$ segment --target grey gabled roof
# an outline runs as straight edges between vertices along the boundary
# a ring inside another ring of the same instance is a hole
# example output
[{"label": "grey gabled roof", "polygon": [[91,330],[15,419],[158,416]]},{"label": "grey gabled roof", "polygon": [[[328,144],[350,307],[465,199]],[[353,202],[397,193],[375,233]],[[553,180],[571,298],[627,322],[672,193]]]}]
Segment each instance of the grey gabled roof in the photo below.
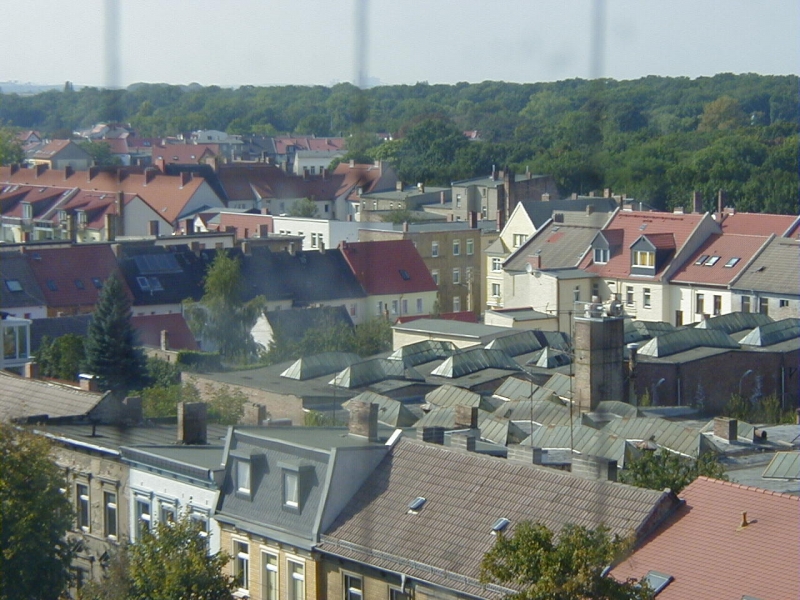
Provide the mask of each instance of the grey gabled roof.
[{"label": "grey gabled roof", "polygon": [[[457,452],[438,446],[401,439],[352,499],[322,538],[319,548],[322,552],[353,560],[476,597],[493,598],[506,596],[508,591],[479,583],[480,562],[497,540],[491,533],[493,524],[501,517],[509,519],[508,534],[522,521],[540,522],[556,532],[569,523],[593,528],[605,523],[614,534],[625,536],[651,529],[655,513],[668,514],[678,504],[675,496],[662,491],[647,490],[616,483],[580,479],[568,473],[470,453]],[[408,514],[408,504],[418,496],[427,500],[415,514]]]},{"label": "grey gabled roof", "polygon": [[800,239],[774,238],[759,255],[750,262],[735,281],[729,286],[735,290],[740,290],[744,292],[763,292],[797,297],[800,293]]},{"label": "grey gabled roof", "polygon": [[403,346],[394,351],[388,358],[396,360],[401,360],[408,366],[415,366],[429,362],[438,359],[443,359],[452,355],[458,351],[457,347],[450,342],[435,340],[425,340]]},{"label": "grey gabled roof", "polygon": [[527,422],[533,425],[569,425],[570,421],[578,417],[577,412],[571,417],[569,411],[569,407],[558,401],[554,401],[550,392],[542,388],[540,389],[550,395],[550,399],[519,400],[505,403],[496,409],[494,415],[520,422]]},{"label": "grey gabled roof", "polygon": [[325,352],[318,354],[299,358],[280,374],[283,377],[299,380],[306,380],[338,372],[353,364],[362,360],[357,354],[346,352]]},{"label": "grey gabled roof", "polygon": [[46,416],[51,419],[86,416],[96,409],[108,395],[95,392],[89,392],[75,387],[33,379],[25,378],[0,370],[0,421],[5,422],[35,416]]},{"label": "grey gabled roof", "polygon": [[[16,252],[1,252],[0,257],[0,284],[0,308],[12,308],[30,306],[43,306],[47,304],[42,291],[29,265],[27,255]],[[8,281],[17,281],[22,289],[18,291],[9,287]]]},{"label": "grey gabled roof", "polygon": [[790,318],[757,327],[740,340],[741,344],[746,345],[759,346],[763,347],[794,339],[800,338],[800,319],[796,318]]},{"label": "grey gabled roof", "polygon": [[625,320],[624,325],[624,343],[640,342],[645,340],[649,340],[662,334],[674,331],[678,328],[667,322],[657,322],[634,320]]},{"label": "grey gabled roof", "polygon": [[571,429],[569,425],[543,426],[532,433],[521,445],[549,449],[570,449],[587,456],[594,456],[617,461],[618,466],[624,467],[626,443],[625,439],[613,433],[601,430],[577,422]]},{"label": "grey gabled roof", "polygon": [[516,370],[520,368],[507,354],[500,350],[489,350],[482,348],[474,348],[460,352],[448,358],[438,367],[431,374],[451,378],[456,378],[489,368]]},{"label": "grey gabled roof", "polygon": [[570,364],[571,362],[571,356],[566,352],[553,348],[547,347],[535,352],[534,352],[525,365],[540,367],[550,369]]},{"label": "grey gabled roof", "polygon": [[[587,227],[571,226],[560,223],[550,223],[535,234],[529,239],[504,262],[503,267],[505,271],[521,273],[525,272],[531,258],[538,257],[542,269],[569,269],[577,267],[587,250],[593,238],[602,225],[602,221],[597,227]],[[591,276],[582,272],[583,277]]]},{"label": "grey gabled roof", "polygon": [[356,363],[339,372],[329,383],[337,386],[351,389],[365,386],[389,379],[424,381],[423,377],[412,367],[406,367],[402,361],[383,358],[375,358]]},{"label": "grey gabled roof", "polygon": [[795,480],[800,479],[800,452],[795,451],[793,452],[777,452],[767,467],[764,471],[762,477],[770,479],[780,479]]},{"label": "grey gabled roof", "polygon": [[456,386],[444,385],[436,388],[425,395],[425,401],[430,404],[440,407],[466,406],[473,407],[480,407],[486,409],[482,404],[482,398],[480,394]]},{"label": "grey gabled roof", "polygon": [[731,337],[722,331],[705,329],[687,328],[664,334],[653,339],[642,345],[638,350],[639,356],[664,357],[700,347],[728,349],[735,349],[741,347]]},{"label": "grey gabled roof", "polygon": [[501,350],[510,356],[516,356],[536,351],[543,347],[542,342],[532,330],[524,330],[513,334],[495,339],[485,346],[486,349]]},{"label": "grey gabled roof", "polygon": [[719,330],[729,335],[743,331],[748,330],[775,322],[772,318],[767,315],[760,313],[732,312],[727,314],[710,317],[695,325],[695,329],[702,329]]},{"label": "grey gabled roof", "polygon": [[364,402],[378,405],[378,421],[388,426],[401,428],[413,426],[418,420],[417,416],[407,407],[401,402],[383,395],[369,391],[365,391],[344,403],[343,407],[349,410],[351,402]]},{"label": "grey gabled roof", "polygon": [[[552,218],[553,213],[564,213],[566,219],[571,212],[576,217],[581,216],[580,222],[601,229],[610,216],[618,207],[618,203],[614,198],[592,197],[585,196],[574,199],[565,199],[545,201],[533,200],[524,200],[520,203],[538,230],[548,219]],[[586,210],[591,206],[591,214]],[[589,240],[595,235],[595,230]]]},{"label": "grey gabled roof", "polygon": [[264,316],[272,329],[274,337],[283,340],[300,340],[309,332],[326,327],[334,326],[349,329],[353,329],[353,324],[346,307],[340,306],[328,306],[304,308],[294,308],[285,310],[265,311]]}]

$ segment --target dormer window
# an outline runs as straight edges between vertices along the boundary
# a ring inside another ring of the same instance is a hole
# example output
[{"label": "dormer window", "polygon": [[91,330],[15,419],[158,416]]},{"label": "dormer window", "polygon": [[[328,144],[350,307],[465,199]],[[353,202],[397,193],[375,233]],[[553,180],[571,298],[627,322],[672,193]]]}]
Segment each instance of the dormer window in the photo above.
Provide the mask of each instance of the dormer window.
[{"label": "dormer window", "polygon": [[299,504],[299,490],[298,471],[283,470],[283,504],[288,507],[294,508],[298,508]]},{"label": "dormer window", "polygon": [[655,252],[649,251],[633,251],[632,254],[632,265],[642,267],[655,267]]},{"label": "dormer window", "polygon": [[594,248],[594,258],[593,262],[596,264],[605,264],[609,261],[610,255],[610,250],[606,248]]},{"label": "dormer window", "polygon": [[28,219],[28,220],[33,218],[33,208],[31,204],[26,202],[27,203],[22,203],[22,215],[23,219]]},{"label": "dormer window", "polygon": [[251,492],[251,461],[239,458],[235,461],[236,468],[236,487],[237,493],[249,496]]},{"label": "dormer window", "polygon": [[311,465],[303,465],[279,462],[278,464],[281,474],[281,498],[282,508],[288,512],[297,513],[301,513],[303,508],[304,502],[312,485],[314,467]]}]

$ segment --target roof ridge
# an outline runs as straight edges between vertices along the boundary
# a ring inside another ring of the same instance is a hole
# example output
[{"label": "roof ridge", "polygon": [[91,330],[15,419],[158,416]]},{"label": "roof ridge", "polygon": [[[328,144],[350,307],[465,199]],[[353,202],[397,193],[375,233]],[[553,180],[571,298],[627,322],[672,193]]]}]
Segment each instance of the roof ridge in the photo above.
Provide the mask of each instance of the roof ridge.
[{"label": "roof ridge", "polygon": [[787,498],[800,502],[800,496],[783,492],[779,492],[758,487],[738,483],[730,481],[726,481],[705,476],[700,476],[696,479],[699,480],[706,481],[713,484],[718,484],[734,488],[761,493],[761,494]]}]

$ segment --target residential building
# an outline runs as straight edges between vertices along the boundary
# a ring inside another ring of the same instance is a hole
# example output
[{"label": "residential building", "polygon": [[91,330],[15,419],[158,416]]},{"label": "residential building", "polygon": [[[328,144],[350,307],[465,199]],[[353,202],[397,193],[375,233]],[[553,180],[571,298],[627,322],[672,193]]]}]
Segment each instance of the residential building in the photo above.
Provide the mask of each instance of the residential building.
[{"label": "residential building", "polygon": [[90,154],[73,141],[69,140],[54,140],[37,147],[27,156],[27,160],[32,166],[41,165],[45,166],[49,169],[63,169],[67,167],[77,170],[85,170],[93,166],[93,160]]},{"label": "residential building", "polygon": [[[402,182],[398,181],[396,189],[360,194],[360,205],[358,209],[358,222],[382,220],[383,216],[392,211],[418,211],[430,205],[443,205],[450,200],[450,188],[434,187],[428,187],[420,183],[415,186],[404,186]],[[433,216],[424,213],[419,215],[420,218],[429,217],[434,220]],[[440,217],[443,222],[446,217]]]},{"label": "residential building", "polygon": [[367,295],[366,318],[384,317],[394,319],[408,315],[429,315],[434,308],[437,292],[437,286],[420,255],[411,240],[391,240],[371,242],[341,243],[340,250],[352,272]]},{"label": "residential building", "polygon": [[336,213],[341,220],[361,221],[361,195],[394,190],[400,185],[397,174],[392,167],[380,161],[374,164],[356,164],[353,160],[348,163],[340,163],[334,171],[333,175],[343,177],[336,193],[337,202]]},{"label": "residential building", "polygon": [[693,597],[782,599],[800,597],[800,580],[796,575],[796,566],[800,560],[800,538],[796,534],[800,519],[800,497],[727,482],[700,477],[682,491],[681,496],[685,502],[655,533],[638,545],[632,555],[612,569],[611,575],[619,580],[645,578],[660,600],[680,599]]},{"label": "residential building", "polygon": [[294,155],[293,172],[296,175],[323,175],[325,171],[328,171],[332,161],[337,158],[342,158],[345,154],[345,149],[336,149],[332,147],[331,149],[313,150],[297,150]]},{"label": "residential building", "polygon": [[745,312],[757,312],[769,315],[777,320],[800,317],[800,240],[795,233],[792,238],[784,237],[774,237],[764,246],[759,251],[728,285],[730,291],[733,310]]},{"label": "residential building", "polygon": [[5,251],[0,253],[0,277],[2,281],[2,293],[0,293],[0,311],[10,316],[27,319],[44,318],[47,314],[47,304],[42,290],[29,264],[29,258],[24,252],[14,251]]},{"label": "residential building", "polygon": [[20,370],[30,361],[33,354],[30,341],[30,320],[11,316],[3,312],[0,316],[0,332],[3,342],[3,352],[0,356],[0,369]]}]

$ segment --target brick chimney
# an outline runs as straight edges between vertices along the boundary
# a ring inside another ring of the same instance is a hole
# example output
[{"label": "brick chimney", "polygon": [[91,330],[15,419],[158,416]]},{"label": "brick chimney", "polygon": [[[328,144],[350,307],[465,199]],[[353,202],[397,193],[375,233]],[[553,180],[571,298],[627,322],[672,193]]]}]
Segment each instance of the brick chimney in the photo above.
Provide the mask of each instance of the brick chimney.
[{"label": "brick chimney", "polygon": [[351,402],[348,409],[350,414],[348,428],[349,434],[367,437],[369,441],[377,441],[378,437],[378,415],[379,405],[374,403],[358,402]]},{"label": "brick chimney", "polygon": [[24,377],[30,379],[38,379],[40,375],[40,371],[38,363],[34,362],[27,362],[24,366]]},{"label": "brick chimney", "polygon": [[478,429],[478,407],[475,407],[460,405],[455,406],[455,429]]},{"label": "brick chimney", "polygon": [[192,173],[183,171],[180,174],[180,188],[182,188],[187,184],[192,181]]},{"label": "brick chimney", "polygon": [[163,351],[167,351],[170,349],[169,338],[169,331],[165,329],[160,331],[160,349]]},{"label": "brick chimney", "polygon": [[541,195],[541,201],[546,202],[550,201],[551,199],[551,194],[546,192]]},{"label": "brick chimney", "polygon": [[713,423],[713,434],[729,442],[734,442],[738,440],[738,420],[726,417],[715,417]]},{"label": "brick chimney", "polygon": [[81,373],[78,377],[79,385],[82,390],[90,392],[98,392],[99,390],[97,379],[94,375]]},{"label": "brick chimney", "polygon": [[692,210],[694,214],[699,214],[703,213],[703,208],[702,193],[696,190],[692,192]]},{"label": "brick chimney", "polygon": [[90,167],[87,173],[87,181],[90,181],[96,177],[100,171],[100,168],[96,166],[91,166],[93,167]]},{"label": "brick chimney", "polygon": [[195,445],[206,444],[207,438],[207,404],[200,402],[191,403],[181,402],[177,406],[178,411],[177,432],[177,442],[189,445]]},{"label": "brick chimney", "polygon": [[260,426],[267,418],[267,413],[266,406],[254,403],[248,403],[244,405],[244,412],[242,420],[242,425],[249,425]]},{"label": "brick chimney", "polygon": [[74,173],[74,170],[72,166],[68,165],[64,167],[64,180],[68,180]]},{"label": "brick chimney", "polygon": [[540,255],[536,255],[528,258],[528,261],[531,266],[534,270],[541,270],[542,266],[541,257]]},{"label": "brick chimney", "polygon": [[37,178],[47,170],[48,168],[46,164],[37,164],[34,168],[34,176]]},{"label": "brick chimney", "polygon": [[144,186],[148,185],[155,178],[157,173],[157,169],[151,168],[146,168],[144,172]]}]

